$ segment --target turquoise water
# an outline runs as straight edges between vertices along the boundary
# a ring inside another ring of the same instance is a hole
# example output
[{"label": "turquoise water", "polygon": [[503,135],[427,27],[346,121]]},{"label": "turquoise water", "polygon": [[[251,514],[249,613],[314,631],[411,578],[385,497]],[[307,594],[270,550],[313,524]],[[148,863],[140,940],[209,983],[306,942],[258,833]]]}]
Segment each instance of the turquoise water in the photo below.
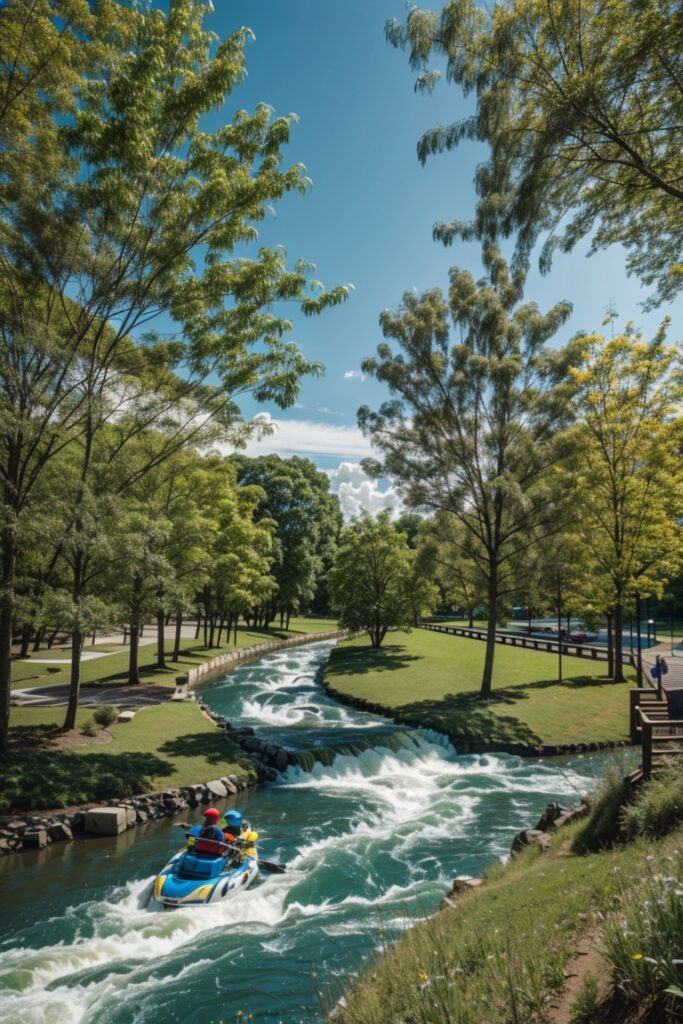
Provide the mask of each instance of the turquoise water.
[{"label": "turquoise water", "polygon": [[353,740],[363,752],[339,754],[328,767],[317,762],[310,773],[298,767],[238,803],[261,834],[261,856],[287,864],[285,875],[269,875],[233,900],[214,907],[155,911],[146,905],[152,878],[179,843],[179,832],[170,821],[143,826],[114,839],[84,841],[0,860],[0,1023],[5,1024],[214,1024],[235,1020],[239,1009],[260,1024],[320,1024],[324,1019],[315,989],[338,992],[345,976],[359,968],[379,942],[380,929],[394,937],[409,925],[411,913],[433,911],[455,874],[478,874],[492,859],[505,855],[515,832],[533,824],[548,800],[573,801],[604,768],[604,754],[551,762],[526,761],[505,755],[461,756],[439,735],[397,728],[385,720],[334,704],[312,680],[311,675],[328,654],[330,643],[276,653],[237,668],[204,689],[202,696],[211,707],[293,749],[339,746]]}]

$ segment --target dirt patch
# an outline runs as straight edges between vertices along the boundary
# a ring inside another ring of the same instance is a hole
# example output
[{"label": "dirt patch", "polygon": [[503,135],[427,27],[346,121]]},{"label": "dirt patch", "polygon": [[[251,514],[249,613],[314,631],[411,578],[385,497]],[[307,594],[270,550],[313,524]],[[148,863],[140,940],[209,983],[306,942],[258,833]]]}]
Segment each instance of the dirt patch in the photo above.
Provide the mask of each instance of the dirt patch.
[{"label": "dirt patch", "polygon": [[579,939],[573,957],[568,964],[565,971],[566,985],[551,1004],[548,1019],[549,1024],[571,1024],[571,1008],[587,976],[592,975],[600,985],[600,979],[607,976],[608,970],[606,962],[599,950],[600,933],[596,930],[587,933]]}]

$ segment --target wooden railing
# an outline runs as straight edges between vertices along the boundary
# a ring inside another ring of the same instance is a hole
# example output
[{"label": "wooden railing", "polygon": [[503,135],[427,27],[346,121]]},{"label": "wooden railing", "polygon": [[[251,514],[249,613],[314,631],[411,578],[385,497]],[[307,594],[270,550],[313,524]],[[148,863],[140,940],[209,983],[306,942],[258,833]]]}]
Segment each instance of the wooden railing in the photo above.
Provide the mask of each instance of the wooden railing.
[{"label": "wooden railing", "polygon": [[[560,646],[563,654],[571,656],[587,658],[599,661],[608,661],[608,649],[570,641],[549,640],[512,634],[496,630],[495,635],[496,643],[551,653],[558,653]],[[450,635],[466,637],[485,641],[487,637],[487,631],[475,628],[455,626],[447,626],[433,623],[421,622],[418,627]],[[624,662],[632,667],[636,668],[636,657],[629,652],[623,654]]]},{"label": "wooden railing", "polygon": [[643,688],[630,690],[630,730],[632,743],[642,743],[642,778],[647,779],[670,759],[683,756],[683,719],[673,719],[669,717],[668,707],[666,699],[658,699],[657,691],[651,688]]}]

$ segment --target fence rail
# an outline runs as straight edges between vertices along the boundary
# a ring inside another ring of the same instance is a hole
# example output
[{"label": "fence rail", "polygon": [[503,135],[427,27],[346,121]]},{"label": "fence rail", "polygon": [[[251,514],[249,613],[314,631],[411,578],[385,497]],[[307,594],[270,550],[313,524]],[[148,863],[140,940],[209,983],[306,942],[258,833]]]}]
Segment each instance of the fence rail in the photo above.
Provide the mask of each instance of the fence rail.
[{"label": "fence rail", "polygon": [[[506,633],[502,631],[495,631],[495,642],[500,644],[552,653],[559,653],[560,645],[562,653],[569,656],[585,658],[596,661],[608,661],[608,652],[605,648],[569,641],[549,640]],[[418,627],[425,629],[450,635],[466,637],[486,641],[488,631],[475,628],[439,625],[440,624],[421,622]],[[624,652],[623,658],[625,663],[636,668],[636,657],[629,652]]]}]

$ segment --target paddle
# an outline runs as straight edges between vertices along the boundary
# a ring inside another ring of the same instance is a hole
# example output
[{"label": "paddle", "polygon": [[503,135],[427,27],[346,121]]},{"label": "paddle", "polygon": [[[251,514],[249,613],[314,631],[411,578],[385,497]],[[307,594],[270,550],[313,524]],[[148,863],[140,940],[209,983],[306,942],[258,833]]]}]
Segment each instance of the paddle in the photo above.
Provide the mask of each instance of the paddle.
[{"label": "paddle", "polygon": [[258,862],[259,868],[263,868],[267,871],[274,873],[285,873],[287,867],[272,862],[263,860],[259,858]]}]

